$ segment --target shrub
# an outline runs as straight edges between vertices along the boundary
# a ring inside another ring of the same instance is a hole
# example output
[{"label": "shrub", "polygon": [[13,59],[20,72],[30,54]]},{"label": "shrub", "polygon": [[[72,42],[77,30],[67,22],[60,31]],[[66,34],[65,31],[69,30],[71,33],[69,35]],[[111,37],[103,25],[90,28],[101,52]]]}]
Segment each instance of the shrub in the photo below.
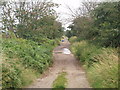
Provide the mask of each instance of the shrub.
[{"label": "shrub", "polygon": [[[49,67],[52,63],[52,51],[54,47],[57,44],[53,44],[54,40],[48,41],[47,42],[42,44],[43,45],[38,45],[38,43],[33,41],[22,39],[16,39],[10,38],[12,39],[3,39],[3,44],[2,42],[3,47],[2,47],[4,55],[3,58],[6,58],[3,60],[2,67],[2,77],[3,75],[2,86],[5,88],[18,88],[28,84],[34,80],[32,78],[27,82],[26,83],[24,79],[26,74],[31,74],[31,77],[35,78],[36,73],[41,73]],[[33,73],[31,72],[32,70],[33,72]],[[27,73],[24,73],[25,72]]]},{"label": "shrub", "polygon": [[77,39],[77,37],[75,36],[72,37],[68,40],[72,43],[76,41]]}]

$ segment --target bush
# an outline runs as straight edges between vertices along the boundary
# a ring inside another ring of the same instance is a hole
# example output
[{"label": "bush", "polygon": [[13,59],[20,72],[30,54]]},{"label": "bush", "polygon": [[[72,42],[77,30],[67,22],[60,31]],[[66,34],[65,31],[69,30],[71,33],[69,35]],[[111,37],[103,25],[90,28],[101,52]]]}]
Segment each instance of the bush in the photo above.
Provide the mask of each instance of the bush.
[{"label": "bush", "polygon": [[[33,80],[32,78],[27,81],[29,82],[25,82],[24,78],[27,77],[24,75],[31,74],[31,76],[29,75],[27,75],[34,78],[36,77],[35,74],[38,73],[40,74],[41,73],[49,67],[52,63],[52,51],[55,45],[55,42],[53,45],[54,40],[48,41],[47,42],[42,44],[43,45],[38,45],[38,43],[33,41],[22,39],[3,39],[3,48],[4,54],[3,58],[6,58],[3,61],[2,68],[3,72],[2,74],[3,78],[2,83],[3,88],[18,88],[28,84]],[[31,72],[32,70],[33,72],[33,73]],[[24,73],[25,72],[27,73]]]},{"label": "bush", "polygon": [[68,40],[72,43],[76,41],[77,39],[77,37],[75,36],[72,37]]}]

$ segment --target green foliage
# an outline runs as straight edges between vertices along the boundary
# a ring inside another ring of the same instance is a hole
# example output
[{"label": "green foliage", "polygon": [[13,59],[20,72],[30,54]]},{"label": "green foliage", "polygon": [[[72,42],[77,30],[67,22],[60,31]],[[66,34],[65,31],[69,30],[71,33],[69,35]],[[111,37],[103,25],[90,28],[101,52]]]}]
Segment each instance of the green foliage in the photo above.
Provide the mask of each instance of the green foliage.
[{"label": "green foliage", "polygon": [[32,40],[38,42],[42,41],[43,38],[47,38],[52,39],[59,38],[63,35],[63,31],[62,26],[60,22],[55,21],[55,18],[51,16],[52,17],[48,16],[47,17],[43,17],[42,19],[35,21],[37,22],[35,31],[33,28],[29,27],[25,26],[27,25],[18,24],[17,27],[17,31],[18,29],[17,33],[19,37]]},{"label": "green foliage", "polygon": [[95,45],[89,44],[89,43],[85,41],[80,41],[82,42],[77,42],[73,43],[73,45],[71,47],[72,51],[77,57],[81,62],[86,63],[87,68],[88,67],[92,66],[93,63],[98,62],[97,60],[93,58],[94,56],[102,52],[101,51],[99,48],[100,47],[93,46]]},{"label": "green foliage", "polygon": [[37,75],[40,73],[38,73],[34,70],[33,69],[25,68],[24,65],[22,65],[20,61],[18,60],[20,59],[14,58],[16,59],[11,59],[4,56],[3,58],[2,69],[2,88],[23,88],[21,87],[26,86],[32,83],[37,77]]},{"label": "green foliage", "polygon": [[73,52],[83,64],[84,68],[86,69],[88,78],[90,83],[93,88],[118,88],[118,54],[117,49],[109,48],[104,48],[95,46],[91,44],[86,41],[80,41],[82,42],[77,42],[73,43],[73,45],[71,47],[72,52]]},{"label": "green foliage", "polygon": [[110,29],[108,30],[114,29],[118,29],[119,25],[118,22],[119,24],[118,15],[119,15],[118,6],[119,2],[103,2],[105,3],[100,3],[99,6],[91,13],[95,13],[92,15],[94,15],[95,21],[95,25],[100,29]]},{"label": "green foliage", "polygon": [[86,39],[88,35],[92,28],[93,22],[93,21],[90,17],[80,16],[82,17],[77,17],[73,20],[73,24],[68,27],[69,28],[71,28],[71,31],[70,31],[66,34],[69,35],[70,38],[70,34],[72,36],[76,36],[81,38]]},{"label": "green foliage", "polygon": [[72,43],[76,42],[77,38],[78,37],[74,36],[72,37],[68,40]]},{"label": "green foliage", "polygon": [[99,64],[94,64],[94,67],[92,67],[89,69],[87,74],[92,87],[97,88],[118,88],[118,53],[115,51],[117,50],[111,49],[107,48],[109,49],[104,49],[102,54],[97,55],[99,56],[94,57],[100,61]]},{"label": "green foliage", "polygon": [[[23,39],[4,39],[2,45],[3,43],[3,48],[2,48],[4,52],[5,56],[2,57],[6,59],[3,60],[2,68],[3,72],[2,73],[2,84],[3,88],[17,88],[21,87],[25,85],[27,85],[33,81],[36,77],[36,73],[35,72],[41,73],[49,67],[52,63],[52,51],[55,45],[53,45],[54,40],[49,40],[41,45],[39,45],[36,42]],[[25,77],[27,77],[29,76],[32,78],[27,81],[25,81]],[[27,76],[26,76],[27,74],[32,74]],[[32,69],[33,73],[31,71]]]},{"label": "green foliage", "polygon": [[[26,2],[28,1],[18,2],[14,2],[14,4],[11,0],[10,2],[3,3],[2,8],[2,29],[4,30],[8,29],[9,35],[7,35],[3,34],[3,41],[2,46],[3,44],[3,50],[5,55],[4,58],[6,58],[3,63],[2,65],[3,73],[3,77],[2,84],[3,88],[19,88],[25,86],[29,84],[35,79],[37,75],[35,74],[39,73],[39,74],[46,70],[52,63],[52,51],[54,47],[55,46],[59,43],[58,38],[62,37],[63,31],[62,24],[56,20],[57,18],[54,8],[59,6],[56,4],[50,1],[45,0],[41,2],[37,1]],[[15,37],[18,36],[17,38]]]},{"label": "green foliage", "polygon": [[[37,75],[35,74],[39,73],[39,74],[46,70],[52,63],[52,51],[54,47],[55,46],[59,43],[58,40],[62,35],[63,33],[63,29],[61,23],[57,21],[56,20],[57,17],[54,8],[59,6],[58,5],[50,1],[44,0],[46,1],[41,2],[37,1],[33,1],[29,2],[25,1],[17,3],[16,2],[12,3],[12,1],[4,3],[2,6],[3,7],[2,12],[2,20],[3,30],[8,30],[9,34],[8,36],[4,34],[3,35],[3,41],[2,46],[3,44],[3,50],[6,58],[3,63],[2,65],[3,73],[3,77],[2,84],[3,88],[19,88],[25,86],[29,84],[35,79]],[[18,36],[17,38],[15,37]]]},{"label": "green foliage", "polygon": [[112,46],[113,47],[118,47],[120,44],[120,39],[119,41],[120,35],[120,21],[118,16],[120,15],[119,9],[120,3],[120,2],[101,2],[103,3],[99,3],[96,8],[90,11],[91,14],[88,16],[84,16],[86,15],[77,17],[73,20],[72,26],[71,24],[68,28],[69,28],[72,30],[67,33],[67,36],[71,37],[72,36],[76,36],[82,40],[88,40],[95,44],[100,45],[106,47]]},{"label": "green foliage", "polygon": [[65,30],[65,34],[68,38],[72,38],[71,37],[76,35],[77,34],[73,33],[75,31],[71,30],[67,30],[66,32]]},{"label": "green foliage", "polygon": [[118,17],[120,13],[118,9],[119,9],[119,2],[106,2],[99,4],[99,6],[91,13],[95,13],[93,14],[94,22],[94,27],[98,28],[95,30],[100,34],[96,37],[95,41],[97,38],[101,43],[103,46],[109,46],[118,47],[120,43],[119,39],[120,37],[119,38],[120,34],[120,26],[119,22],[120,22],[118,18]]},{"label": "green foliage", "polygon": [[30,4],[29,6],[27,1],[16,3],[17,2],[12,3],[11,1],[6,3],[3,5],[2,14],[2,23],[3,27],[2,29],[4,30],[8,29],[6,30],[12,31],[16,30],[17,35],[21,38],[23,38],[37,41],[39,42],[42,37],[43,39],[43,35],[46,38],[52,39],[59,38],[63,35],[63,31],[62,24],[55,19],[57,19],[56,12],[54,9],[56,7],[58,7],[58,4],[56,4],[50,1],[44,0],[46,1],[39,2],[41,1],[32,1],[28,3]]},{"label": "green foliage", "polygon": [[61,72],[59,76],[58,74],[58,77],[56,79],[53,83],[53,89],[51,90],[64,90],[66,86],[67,82],[66,75],[68,74],[66,72],[62,72],[62,74]]},{"label": "green foliage", "polygon": [[11,61],[12,60],[5,58],[7,59],[3,61],[2,68],[2,88],[7,88],[16,86],[15,87],[17,88],[21,86],[21,80],[19,79],[21,71],[15,64],[17,64],[15,62]]},{"label": "green foliage", "polygon": [[[74,42],[71,47],[72,52],[75,54],[78,59],[82,62],[85,69],[86,69],[88,78],[90,83],[93,88],[118,88],[118,53],[117,48],[118,48],[120,44],[120,39],[119,41],[120,35],[120,21],[118,16],[120,15],[119,9],[120,5],[120,2],[101,2],[103,3],[99,3],[94,9],[90,11],[90,15],[88,16],[81,16],[77,17],[73,20],[73,24],[68,27],[71,28],[71,32],[70,34],[74,36],[72,33],[73,33],[77,36],[77,40],[75,41],[81,41],[79,42]],[[109,47],[114,47],[117,49],[111,48]]]}]

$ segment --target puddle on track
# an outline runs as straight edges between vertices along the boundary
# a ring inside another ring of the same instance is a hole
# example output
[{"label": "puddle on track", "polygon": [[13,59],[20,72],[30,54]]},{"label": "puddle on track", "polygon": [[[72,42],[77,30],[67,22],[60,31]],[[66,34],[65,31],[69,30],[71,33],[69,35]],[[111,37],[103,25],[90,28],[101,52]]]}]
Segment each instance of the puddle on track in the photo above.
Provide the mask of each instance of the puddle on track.
[{"label": "puddle on track", "polygon": [[61,53],[66,54],[71,54],[71,51],[67,48],[63,48],[63,52]]}]

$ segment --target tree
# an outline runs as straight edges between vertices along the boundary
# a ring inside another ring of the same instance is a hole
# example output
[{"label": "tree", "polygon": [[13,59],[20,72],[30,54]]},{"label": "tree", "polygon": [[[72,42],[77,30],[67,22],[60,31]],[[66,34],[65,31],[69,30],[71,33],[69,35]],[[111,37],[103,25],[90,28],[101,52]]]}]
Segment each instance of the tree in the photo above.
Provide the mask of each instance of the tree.
[{"label": "tree", "polygon": [[[44,36],[46,38],[53,39],[61,36],[55,34],[61,33],[59,34],[61,35],[63,31],[62,30],[62,26],[60,22],[56,21],[57,17],[56,10],[55,12],[54,8],[59,6],[59,5],[54,3],[50,1],[45,0],[41,1],[37,0],[39,1],[26,2],[28,1],[18,2],[9,2],[3,5],[3,12],[2,17],[3,25],[3,29],[7,29],[12,31],[16,30],[18,35],[23,38],[30,39],[35,39],[36,37],[37,36],[40,38],[40,36]],[[38,35],[34,35],[37,34],[39,34]],[[36,36],[35,37],[35,38],[32,37]],[[34,34],[31,33],[36,33]]]},{"label": "tree", "polygon": [[91,16],[91,12],[97,7],[98,3],[94,1],[93,3],[91,0],[87,0],[84,2],[83,1],[81,5],[77,10],[73,10],[69,7],[70,12],[71,10],[71,16],[73,16],[74,17],[72,25],[71,25],[67,28],[71,28],[71,32],[72,34],[70,35],[75,35],[80,38],[89,39],[93,39],[93,35],[94,35],[96,34],[92,32],[93,27],[93,23],[94,21],[92,17]]},{"label": "tree", "polygon": [[103,2],[94,4],[90,2],[84,2],[83,4],[85,8],[79,8],[81,9],[77,10],[77,12],[79,11],[84,13],[80,13],[75,14],[77,15],[74,19],[72,25],[69,26],[70,29],[71,27],[71,33],[74,33],[72,34],[68,34],[71,35],[75,35],[80,38],[86,40],[93,41],[91,42],[98,43],[98,44],[106,47],[110,46],[117,47],[120,45],[120,39],[119,41],[120,35],[120,22],[119,18],[120,12],[119,13],[120,7],[119,9],[120,5],[120,2]]},{"label": "tree", "polygon": [[100,39],[103,43],[103,45],[108,46],[112,46],[117,47],[120,43],[119,39],[120,37],[119,38],[120,34],[120,31],[119,26],[120,28],[120,23],[118,22],[120,22],[118,18],[119,18],[118,15],[119,17],[120,13],[118,9],[119,9],[119,6],[120,2],[106,2],[99,4],[99,6],[91,13],[93,13],[93,17],[95,21],[94,26],[95,27],[97,28],[97,32],[98,31],[100,36],[97,38],[102,38]]}]

